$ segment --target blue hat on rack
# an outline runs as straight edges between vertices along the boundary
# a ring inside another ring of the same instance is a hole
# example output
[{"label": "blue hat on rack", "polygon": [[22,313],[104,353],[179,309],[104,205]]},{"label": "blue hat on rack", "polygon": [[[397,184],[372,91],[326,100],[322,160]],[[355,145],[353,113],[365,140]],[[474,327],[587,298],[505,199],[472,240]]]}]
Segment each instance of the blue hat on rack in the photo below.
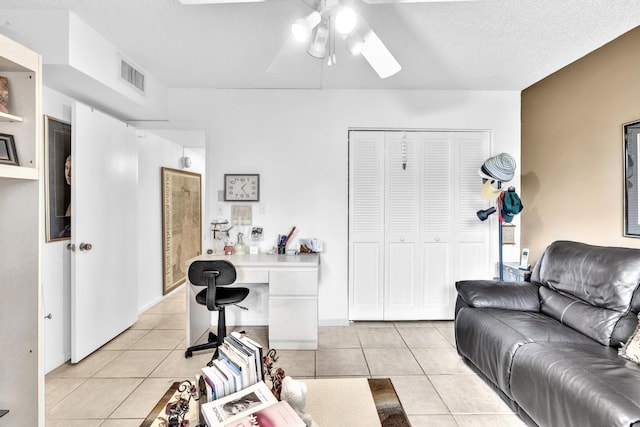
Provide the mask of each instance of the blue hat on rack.
[{"label": "blue hat on rack", "polygon": [[502,193],[500,197],[501,201],[500,206],[500,214],[503,220],[508,223],[512,222],[514,216],[522,211],[523,206],[519,197],[515,191],[509,190]]}]

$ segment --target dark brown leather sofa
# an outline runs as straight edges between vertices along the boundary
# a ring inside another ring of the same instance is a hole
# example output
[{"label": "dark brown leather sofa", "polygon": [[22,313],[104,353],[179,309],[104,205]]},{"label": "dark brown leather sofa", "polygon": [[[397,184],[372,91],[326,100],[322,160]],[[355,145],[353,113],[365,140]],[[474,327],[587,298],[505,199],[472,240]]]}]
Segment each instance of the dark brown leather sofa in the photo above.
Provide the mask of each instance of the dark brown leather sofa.
[{"label": "dark brown leather sofa", "polygon": [[458,294],[455,323],[457,350],[467,364],[492,386],[495,390],[527,424],[534,426],[590,427],[640,426],[640,366],[621,357],[617,351],[629,338],[635,329],[640,308],[640,249],[593,246],[576,242],[558,241],[549,245],[532,270],[531,282],[505,282],[485,280],[469,280],[456,283]]}]

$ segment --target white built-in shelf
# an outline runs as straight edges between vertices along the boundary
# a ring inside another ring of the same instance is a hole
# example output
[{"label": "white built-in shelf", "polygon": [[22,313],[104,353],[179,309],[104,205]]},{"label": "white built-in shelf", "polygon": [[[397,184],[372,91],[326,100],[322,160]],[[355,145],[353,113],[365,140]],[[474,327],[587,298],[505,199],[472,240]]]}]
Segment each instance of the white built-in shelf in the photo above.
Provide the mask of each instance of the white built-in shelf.
[{"label": "white built-in shelf", "polygon": [[0,121],[9,122],[23,122],[23,118],[21,117],[6,113],[0,112]]},{"label": "white built-in shelf", "polygon": [[6,165],[0,164],[0,178],[16,179],[33,180],[38,180],[38,170],[32,167],[27,167],[10,165]]}]

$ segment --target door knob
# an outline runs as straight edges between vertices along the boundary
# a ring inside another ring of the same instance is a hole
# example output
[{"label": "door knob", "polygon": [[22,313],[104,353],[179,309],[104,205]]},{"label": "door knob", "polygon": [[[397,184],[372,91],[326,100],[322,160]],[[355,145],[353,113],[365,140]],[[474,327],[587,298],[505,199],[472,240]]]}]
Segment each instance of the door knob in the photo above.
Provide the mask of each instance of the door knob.
[{"label": "door knob", "polygon": [[80,243],[79,248],[82,251],[88,251],[92,249],[92,245],[89,243]]},{"label": "door knob", "polygon": [[75,251],[75,244],[70,243],[66,245],[67,249],[68,250],[69,250],[73,252]]},{"label": "door knob", "polygon": [[45,317],[44,315],[45,319],[50,319],[48,320],[52,319],[52,313],[50,313],[46,316]]}]

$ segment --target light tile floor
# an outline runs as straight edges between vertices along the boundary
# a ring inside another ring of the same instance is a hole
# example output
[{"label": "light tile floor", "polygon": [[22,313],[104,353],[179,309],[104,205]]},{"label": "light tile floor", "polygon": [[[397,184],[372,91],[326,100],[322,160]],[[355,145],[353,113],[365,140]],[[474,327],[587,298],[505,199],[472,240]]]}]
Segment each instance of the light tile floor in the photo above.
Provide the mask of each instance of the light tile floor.
[{"label": "light tile floor", "polygon": [[[370,377],[390,377],[403,406],[413,426],[497,427],[508,426],[520,427],[525,425],[491,389],[462,362],[455,349],[453,321],[427,321],[423,322],[357,322],[347,326],[319,328],[319,348],[315,351],[301,351],[281,350],[277,352],[280,358],[276,364],[284,369],[287,375],[300,378],[341,377],[349,376]],[[200,352],[188,359],[184,358],[185,291],[175,294],[142,314],[134,325],[78,364],[64,364],[46,375],[46,427],[138,427],[173,382],[191,378],[210,360],[211,352]],[[228,331],[242,329],[268,349],[267,327],[230,327]]]}]

